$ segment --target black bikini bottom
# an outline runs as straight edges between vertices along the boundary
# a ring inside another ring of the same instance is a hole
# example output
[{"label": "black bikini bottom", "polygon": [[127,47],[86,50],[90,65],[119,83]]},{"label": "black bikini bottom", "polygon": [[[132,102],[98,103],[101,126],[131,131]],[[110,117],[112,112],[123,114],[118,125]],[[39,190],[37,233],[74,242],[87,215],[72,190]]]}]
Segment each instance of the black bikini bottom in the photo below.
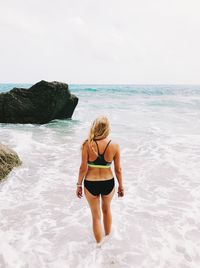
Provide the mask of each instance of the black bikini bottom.
[{"label": "black bikini bottom", "polygon": [[92,194],[96,196],[100,195],[98,194],[104,195],[108,195],[113,189],[115,184],[114,179],[113,177],[112,179],[106,180],[90,181],[85,179],[84,181],[84,185],[87,190]]}]

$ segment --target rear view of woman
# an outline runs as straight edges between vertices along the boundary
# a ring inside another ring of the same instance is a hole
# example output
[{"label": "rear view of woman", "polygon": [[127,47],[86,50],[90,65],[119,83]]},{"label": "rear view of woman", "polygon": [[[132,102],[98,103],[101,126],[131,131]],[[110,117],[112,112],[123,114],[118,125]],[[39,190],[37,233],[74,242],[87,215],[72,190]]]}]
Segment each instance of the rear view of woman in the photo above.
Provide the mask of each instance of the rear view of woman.
[{"label": "rear view of woman", "polygon": [[114,176],[111,169],[111,164],[114,160],[114,169],[116,177],[118,181],[118,197],[124,196],[124,191],[122,181],[122,175],[120,163],[120,150],[119,145],[108,138],[110,130],[108,118],[101,116],[94,121],[90,129],[88,138],[82,145],[82,159],[80,167],[76,193],[77,197],[82,198],[82,183],[84,179],[84,192],[92,213],[93,228],[93,232],[97,243],[101,242],[103,236],[103,232],[101,222],[101,210],[103,215],[103,223],[105,235],[109,235],[111,230],[112,218],[110,207],[110,204],[115,191],[115,185]]}]

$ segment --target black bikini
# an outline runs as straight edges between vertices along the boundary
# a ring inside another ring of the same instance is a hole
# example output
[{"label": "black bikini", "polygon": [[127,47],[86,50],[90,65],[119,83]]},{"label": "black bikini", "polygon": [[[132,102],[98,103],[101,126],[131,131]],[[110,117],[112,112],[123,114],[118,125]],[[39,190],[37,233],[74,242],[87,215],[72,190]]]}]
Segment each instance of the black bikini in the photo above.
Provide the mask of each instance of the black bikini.
[{"label": "black bikini", "polygon": [[115,178],[113,178],[108,180],[104,180],[92,181],[84,180],[84,185],[87,190],[92,194],[96,196],[100,195],[98,194],[104,195],[108,195],[113,189],[115,184],[114,179]]},{"label": "black bikini", "polygon": [[[87,190],[92,194],[96,196],[100,195],[98,194],[104,195],[108,195],[113,189],[115,184],[114,179],[113,177],[112,179],[106,180],[100,180],[90,181],[85,179],[84,181],[84,185]],[[94,140],[97,146],[98,152],[98,157],[93,161],[89,161],[88,159],[88,165],[89,167],[100,168],[110,168],[112,162],[107,162],[104,157],[105,152],[109,145],[111,141],[111,139],[108,143],[105,148],[103,153],[101,154],[100,154],[98,145],[96,141],[97,140]]]},{"label": "black bikini", "polygon": [[88,166],[92,167],[105,168],[110,168],[112,162],[107,162],[104,157],[105,152],[109,145],[111,141],[111,139],[108,143],[105,148],[103,153],[101,155],[100,153],[98,145],[96,141],[97,140],[94,140],[97,146],[98,151],[98,155],[96,159],[93,161],[89,161],[88,159]]}]

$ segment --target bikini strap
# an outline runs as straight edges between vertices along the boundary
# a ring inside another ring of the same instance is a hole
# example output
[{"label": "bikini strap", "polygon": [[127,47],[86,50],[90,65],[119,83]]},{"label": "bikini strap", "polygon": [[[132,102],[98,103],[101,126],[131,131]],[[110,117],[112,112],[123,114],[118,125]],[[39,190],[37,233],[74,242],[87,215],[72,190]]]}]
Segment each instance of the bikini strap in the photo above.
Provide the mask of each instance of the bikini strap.
[{"label": "bikini strap", "polygon": [[107,144],[104,150],[103,154],[104,156],[105,152],[109,145],[111,141],[111,139]]},{"label": "bikini strap", "polygon": [[97,146],[98,151],[98,155],[100,155],[99,148],[97,143],[96,140],[94,140]]}]

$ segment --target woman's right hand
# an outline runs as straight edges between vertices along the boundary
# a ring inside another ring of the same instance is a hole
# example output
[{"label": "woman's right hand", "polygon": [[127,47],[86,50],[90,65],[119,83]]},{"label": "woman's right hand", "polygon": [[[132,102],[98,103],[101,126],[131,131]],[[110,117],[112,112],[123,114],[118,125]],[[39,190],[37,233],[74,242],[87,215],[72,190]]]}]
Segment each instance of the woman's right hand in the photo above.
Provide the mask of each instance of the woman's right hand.
[{"label": "woman's right hand", "polygon": [[83,197],[82,192],[82,186],[77,186],[76,194],[78,198],[79,198]]},{"label": "woman's right hand", "polygon": [[123,186],[118,186],[118,190],[117,194],[118,192],[118,197],[123,197],[124,195],[124,190]]}]

